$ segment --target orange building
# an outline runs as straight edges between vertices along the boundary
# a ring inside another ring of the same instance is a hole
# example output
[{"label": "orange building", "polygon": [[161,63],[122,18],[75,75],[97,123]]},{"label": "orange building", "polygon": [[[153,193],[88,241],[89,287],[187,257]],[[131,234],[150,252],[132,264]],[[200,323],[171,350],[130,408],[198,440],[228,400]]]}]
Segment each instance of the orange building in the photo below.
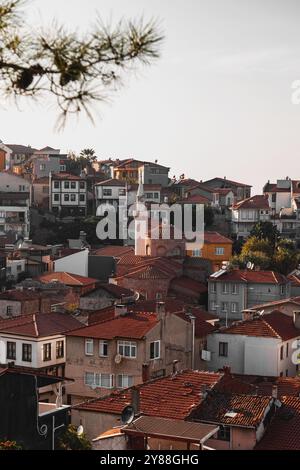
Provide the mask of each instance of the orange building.
[{"label": "orange building", "polygon": [[224,261],[229,261],[232,255],[232,247],[233,241],[217,232],[205,231],[204,234],[204,243],[202,249],[190,250],[186,252],[187,256],[203,258],[208,260],[212,262],[213,271],[216,271],[220,269]]}]

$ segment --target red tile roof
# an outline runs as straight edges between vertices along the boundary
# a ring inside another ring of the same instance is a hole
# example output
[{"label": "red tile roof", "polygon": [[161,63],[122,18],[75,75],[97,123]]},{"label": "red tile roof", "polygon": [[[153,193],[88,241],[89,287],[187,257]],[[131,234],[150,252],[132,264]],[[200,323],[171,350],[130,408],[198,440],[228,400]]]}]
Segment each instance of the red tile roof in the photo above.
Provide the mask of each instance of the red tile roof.
[{"label": "red tile roof", "polygon": [[284,341],[294,338],[300,337],[300,330],[294,326],[293,318],[278,311],[276,311],[259,318],[238,322],[227,328],[218,330],[221,334],[234,334],[258,337],[269,337],[281,339]]},{"label": "red tile roof", "polygon": [[88,317],[88,325],[92,325],[93,324],[98,323],[115,318],[115,306],[113,305],[114,306],[110,306],[97,310],[90,311]]},{"label": "red tile roof", "polygon": [[[271,401],[271,397],[256,396],[236,394],[216,393],[210,396],[199,408],[192,413],[192,419],[195,419],[206,422],[226,425],[256,428],[262,421],[269,406]],[[228,416],[229,411],[233,413],[233,416]]]},{"label": "red tile roof", "polygon": [[78,181],[85,180],[85,179],[77,175],[72,174],[63,172],[60,173],[52,174],[52,180],[69,180]]},{"label": "red tile roof", "polygon": [[96,184],[95,186],[107,186],[112,187],[110,186],[124,187],[126,186],[126,182],[124,180],[114,179],[116,178],[112,178],[104,181],[102,181]]},{"label": "red tile roof", "polygon": [[127,253],[131,253],[134,254],[134,247],[130,246],[106,245],[108,246],[106,246],[94,251],[94,254],[100,256],[107,256],[118,257]]},{"label": "red tile roof", "polygon": [[[135,293],[131,290],[115,284],[109,283],[100,283],[95,289],[96,292],[99,289],[101,289],[112,295],[114,297],[118,299],[120,299],[123,297],[133,297]],[[83,295],[82,297],[89,296],[93,295],[94,290]]]},{"label": "red tile roof", "polygon": [[300,275],[295,274],[291,274],[286,277],[291,281],[293,287],[300,287]]},{"label": "red tile roof", "polygon": [[66,333],[68,331],[79,328],[82,324],[77,320],[68,314],[60,313],[56,313],[43,314],[35,314],[23,315],[7,320],[0,321],[0,332],[15,335],[34,337],[43,337]]},{"label": "red tile roof", "polygon": [[173,279],[171,283],[170,288],[172,291],[179,291],[182,289],[189,291],[191,295],[198,296],[202,294],[207,292],[207,285],[204,283],[197,281],[186,276],[181,276],[181,277]]},{"label": "red tile roof", "polygon": [[239,282],[252,283],[275,284],[288,284],[288,279],[283,275],[274,271],[253,271],[234,269],[229,271],[226,271],[220,276],[215,279],[214,275],[210,276],[210,281],[219,282]]},{"label": "red tile roof", "polygon": [[272,302],[267,302],[263,304],[259,304],[252,307],[251,308],[256,310],[260,310],[267,307],[272,306],[274,306],[274,309],[277,305],[279,306],[290,303],[297,305],[299,305],[300,303],[300,296],[296,297],[291,297],[286,299],[271,301]]},{"label": "red tile roof", "polygon": [[205,231],[204,234],[204,243],[208,244],[212,243],[213,244],[217,243],[220,244],[232,244],[233,242],[231,239],[224,236],[217,232],[211,231]]},{"label": "red tile roof", "polygon": [[[202,400],[201,393],[204,388],[213,388],[222,378],[224,374],[199,371],[186,370],[173,375],[153,380],[138,386],[140,393],[140,410],[144,415],[180,419],[184,419],[188,417],[194,407],[198,406]],[[127,390],[117,391],[108,396],[94,400],[75,406],[75,409],[103,413],[120,414],[126,405],[131,404],[131,389],[125,389]]]},{"label": "red tile roof", "polygon": [[286,396],[282,398],[282,407],[278,409],[275,416],[269,425],[264,436],[258,444],[256,445],[255,450],[300,450],[300,398],[298,397]]},{"label": "red tile roof", "polygon": [[103,321],[99,323],[94,323],[90,325],[71,332],[70,336],[93,338],[108,339],[121,338],[142,339],[158,322],[156,314],[144,313],[138,312],[140,313],[130,313],[125,316],[121,316]]},{"label": "red tile roof", "polygon": [[99,280],[92,278],[82,276],[65,272],[54,272],[50,273],[47,273],[40,276],[37,279],[43,283],[47,283],[57,281],[66,285],[71,286],[88,286],[95,283],[99,283]]},{"label": "red tile roof", "polygon": [[234,210],[245,209],[263,209],[268,210],[270,209],[268,197],[267,195],[255,195],[241,201],[233,205],[232,207]]},{"label": "red tile roof", "polygon": [[226,178],[218,177],[214,177],[216,178],[213,178],[202,183],[204,184],[204,185],[215,180],[220,180],[226,184],[228,183],[235,186],[245,187],[249,187],[251,188],[252,186],[247,184],[241,183],[231,180],[230,180]]},{"label": "red tile roof", "polygon": [[195,194],[194,195],[190,195],[183,199],[179,201],[177,201],[177,203],[184,204],[207,204],[211,201],[209,199],[201,195]]},{"label": "red tile roof", "polygon": [[169,275],[165,273],[166,272],[156,266],[147,265],[138,268],[135,270],[131,271],[127,274],[124,274],[123,277],[128,278],[143,280],[154,280],[165,279],[169,279]]},{"label": "red tile roof", "polygon": [[[217,326],[214,326],[201,318],[201,317],[196,314],[195,317],[195,337],[200,338],[204,338],[209,334],[213,332],[217,329]],[[186,321],[190,322],[191,321],[188,314],[184,312],[179,312],[175,314]]]}]

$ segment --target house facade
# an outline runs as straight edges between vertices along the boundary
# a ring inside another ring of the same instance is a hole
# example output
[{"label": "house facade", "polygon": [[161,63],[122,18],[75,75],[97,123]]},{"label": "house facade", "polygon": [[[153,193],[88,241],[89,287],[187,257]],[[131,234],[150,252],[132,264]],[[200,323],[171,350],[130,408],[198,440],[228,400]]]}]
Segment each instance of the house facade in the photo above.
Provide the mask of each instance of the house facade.
[{"label": "house facade", "polygon": [[208,302],[209,310],[216,313],[219,318],[227,322],[243,319],[243,310],[248,309],[257,304],[267,302],[286,299],[290,296],[290,281],[284,276],[278,273],[271,271],[256,271],[235,269],[233,270],[220,270],[210,276],[208,280]]},{"label": "house facade", "polygon": [[242,200],[231,207],[231,225],[232,233],[236,238],[241,239],[248,237],[255,224],[259,222],[263,222],[270,221],[272,212],[269,203],[268,197],[261,195],[258,195]]},{"label": "house facade", "polygon": [[70,332],[67,336],[67,356],[66,375],[76,378],[68,402],[78,403],[87,397],[91,398],[106,395],[111,390],[117,390],[141,383],[146,380],[165,375],[171,372],[174,365],[172,361],[177,361],[182,368],[187,368],[191,364],[192,352],[192,327],[190,322],[171,314],[166,314],[162,305],[160,313],[127,312],[126,306],[122,311],[122,306],[117,306],[114,318]]},{"label": "house facade", "polygon": [[60,173],[58,174],[50,174],[49,179],[49,209],[55,214],[60,217],[77,217],[86,216],[87,212],[87,183],[85,179],[78,176],[65,173]]},{"label": "house facade", "polygon": [[228,365],[233,373],[249,375],[284,377],[282,376],[295,376],[298,372],[298,364],[294,363],[293,356],[296,349],[294,344],[300,339],[299,316],[293,317],[284,314],[280,312],[275,311],[263,316],[254,314],[252,318],[234,324],[228,328],[223,329],[208,335],[207,342],[207,347],[210,352],[210,360],[207,364],[208,370],[217,370]]},{"label": "house facade", "polygon": [[0,174],[0,233],[5,234],[11,233],[15,239],[19,236],[28,237],[30,230],[30,215],[29,211],[30,197],[30,184],[22,178],[2,171]]}]

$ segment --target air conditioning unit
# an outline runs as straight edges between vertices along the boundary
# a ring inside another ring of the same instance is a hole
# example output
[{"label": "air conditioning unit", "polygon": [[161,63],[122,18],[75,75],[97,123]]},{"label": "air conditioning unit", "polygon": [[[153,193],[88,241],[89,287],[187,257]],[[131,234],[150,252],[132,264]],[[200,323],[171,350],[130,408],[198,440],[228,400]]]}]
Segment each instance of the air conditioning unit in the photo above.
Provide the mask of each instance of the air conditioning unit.
[{"label": "air conditioning unit", "polygon": [[202,350],[201,353],[201,359],[205,361],[211,361],[211,352],[206,350]]}]

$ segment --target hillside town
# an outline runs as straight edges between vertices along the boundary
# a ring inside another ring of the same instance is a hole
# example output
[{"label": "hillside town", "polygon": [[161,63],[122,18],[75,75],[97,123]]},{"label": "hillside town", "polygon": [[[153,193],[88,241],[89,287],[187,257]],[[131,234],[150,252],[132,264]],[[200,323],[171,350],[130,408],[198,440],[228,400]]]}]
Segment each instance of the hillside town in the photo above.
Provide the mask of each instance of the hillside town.
[{"label": "hillside town", "polygon": [[[233,171],[227,176],[205,179],[205,168],[199,181],[184,173],[176,176],[161,160],[145,161],[134,158],[100,158],[92,148],[66,154],[47,145],[40,149],[18,143],[0,142],[0,445],[11,442],[24,449],[55,450],[72,431],[91,450],[300,450],[300,181],[295,174],[279,175],[277,181],[267,181],[259,194],[252,194],[256,181],[237,182]],[[118,219],[115,236],[99,237],[99,227],[111,209]],[[189,209],[197,243],[192,243],[178,226],[174,207],[186,222]],[[151,223],[141,232],[142,225],[151,219]],[[194,220],[201,214],[199,226]]]}]

